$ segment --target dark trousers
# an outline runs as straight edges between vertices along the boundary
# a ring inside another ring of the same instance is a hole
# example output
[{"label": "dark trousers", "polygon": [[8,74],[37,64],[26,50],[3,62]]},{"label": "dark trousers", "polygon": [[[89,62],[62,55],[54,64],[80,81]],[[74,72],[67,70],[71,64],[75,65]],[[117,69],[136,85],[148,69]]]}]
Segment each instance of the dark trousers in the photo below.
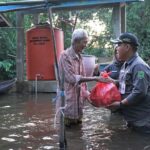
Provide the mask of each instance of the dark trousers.
[{"label": "dark trousers", "polygon": [[150,135],[150,124],[147,124],[143,126],[139,126],[134,124],[135,123],[130,123],[128,122],[127,126],[134,131],[139,132],[137,133],[148,134]]}]

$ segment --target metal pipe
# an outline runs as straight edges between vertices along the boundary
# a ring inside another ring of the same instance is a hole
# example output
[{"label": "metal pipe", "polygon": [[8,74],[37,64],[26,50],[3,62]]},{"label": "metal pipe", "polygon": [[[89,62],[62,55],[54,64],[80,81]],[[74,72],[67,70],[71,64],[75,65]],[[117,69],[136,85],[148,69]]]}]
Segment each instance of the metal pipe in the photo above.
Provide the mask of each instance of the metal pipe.
[{"label": "metal pipe", "polygon": [[59,2],[60,3],[64,2],[68,2],[71,0],[60,0],[62,1],[58,0],[27,0],[29,1],[25,0],[27,1],[19,1],[5,2],[0,2],[0,6],[14,5],[19,5],[32,4],[37,4],[50,3],[55,4]]},{"label": "metal pipe", "polygon": [[[63,113],[64,115],[64,109],[62,109],[63,115],[61,112],[60,121],[60,129],[59,133],[60,131],[59,136],[59,144],[60,150],[66,150],[67,148],[67,143],[65,130],[64,119]],[[65,104],[65,99],[64,84],[64,78],[65,74],[63,70],[62,74],[62,78],[60,86],[61,92],[61,107],[64,108]]]},{"label": "metal pipe", "polygon": [[35,77],[35,96],[37,100],[37,85],[38,77],[41,77],[41,74],[36,74]]},{"label": "metal pipe", "polygon": [[27,10],[31,9],[35,8],[33,9],[37,8],[46,7],[46,5],[44,4],[41,5],[31,6],[22,7],[16,8],[9,10],[3,10],[1,11],[0,9],[0,12],[10,12],[14,11]]},{"label": "metal pipe", "polygon": [[0,6],[14,5],[18,5],[31,4],[43,4],[41,3],[45,2],[45,0],[39,0],[35,1],[21,1],[7,2],[0,2]]}]

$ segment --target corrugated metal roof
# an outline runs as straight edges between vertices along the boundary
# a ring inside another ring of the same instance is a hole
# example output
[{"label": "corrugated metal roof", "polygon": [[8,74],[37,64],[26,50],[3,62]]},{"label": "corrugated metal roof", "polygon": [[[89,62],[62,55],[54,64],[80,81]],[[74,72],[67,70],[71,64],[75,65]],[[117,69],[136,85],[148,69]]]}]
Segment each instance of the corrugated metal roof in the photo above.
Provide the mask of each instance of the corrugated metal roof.
[{"label": "corrugated metal roof", "polygon": [[25,1],[20,1],[14,2],[16,1],[8,2],[0,2],[0,12],[16,11],[29,9],[33,9],[39,8],[46,9],[48,7],[52,7],[56,9],[76,8],[81,7],[87,7],[98,6],[106,4],[111,4],[129,2],[134,2],[145,1],[143,0],[46,0],[48,1],[44,0],[30,0]]}]

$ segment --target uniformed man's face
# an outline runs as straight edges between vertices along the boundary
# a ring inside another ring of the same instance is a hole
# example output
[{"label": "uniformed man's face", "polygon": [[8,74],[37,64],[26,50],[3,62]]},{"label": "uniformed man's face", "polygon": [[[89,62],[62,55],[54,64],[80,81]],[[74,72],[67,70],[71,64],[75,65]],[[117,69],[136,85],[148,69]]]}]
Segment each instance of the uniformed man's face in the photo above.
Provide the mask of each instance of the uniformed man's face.
[{"label": "uniformed man's face", "polygon": [[117,61],[121,61],[119,57],[118,51],[115,49],[115,57]]},{"label": "uniformed man's face", "polygon": [[121,60],[125,61],[127,58],[126,59],[127,55],[127,49],[126,51],[127,46],[126,48],[127,44],[125,43],[119,43],[116,49],[117,49],[118,54],[118,58]]}]

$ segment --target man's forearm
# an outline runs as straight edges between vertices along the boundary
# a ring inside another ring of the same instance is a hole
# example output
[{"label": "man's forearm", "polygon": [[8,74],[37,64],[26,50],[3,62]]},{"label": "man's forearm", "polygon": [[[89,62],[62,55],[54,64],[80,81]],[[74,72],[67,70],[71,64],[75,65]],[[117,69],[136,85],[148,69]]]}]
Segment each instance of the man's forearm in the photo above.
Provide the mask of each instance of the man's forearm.
[{"label": "man's forearm", "polygon": [[94,76],[92,77],[81,77],[79,83],[92,81],[97,81],[98,79],[98,77]]}]

